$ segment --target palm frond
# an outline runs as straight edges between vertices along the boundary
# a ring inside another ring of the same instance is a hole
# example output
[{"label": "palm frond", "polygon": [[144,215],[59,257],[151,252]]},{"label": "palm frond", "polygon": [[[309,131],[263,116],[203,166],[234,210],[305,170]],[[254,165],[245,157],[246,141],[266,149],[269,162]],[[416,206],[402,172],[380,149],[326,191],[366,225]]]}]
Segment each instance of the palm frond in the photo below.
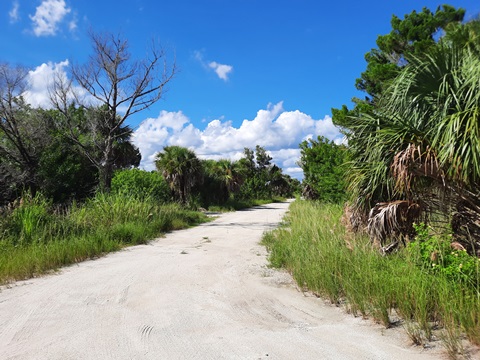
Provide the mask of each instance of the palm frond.
[{"label": "palm frond", "polygon": [[378,242],[384,247],[389,238],[395,242],[400,239],[413,238],[416,233],[412,225],[420,220],[422,213],[422,207],[417,203],[403,200],[389,202],[376,204],[371,210],[369,214],[367,230],[372,240]]}]

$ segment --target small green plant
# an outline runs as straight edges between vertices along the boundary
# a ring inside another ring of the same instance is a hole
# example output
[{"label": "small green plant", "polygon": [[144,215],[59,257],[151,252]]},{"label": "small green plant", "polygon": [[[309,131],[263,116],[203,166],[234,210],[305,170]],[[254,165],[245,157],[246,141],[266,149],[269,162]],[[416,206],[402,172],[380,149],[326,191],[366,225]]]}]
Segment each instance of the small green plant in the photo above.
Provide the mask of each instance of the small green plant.
[{"label": "small green plant", "polygon": [[423,223],[414,225],[417,235],[414,241],[407,245],[407,250],[421,268],[428,270],[431,274],[439,274],[443,275],[450,280],[457,283],[463,284],[468,287],[478,289],[479,285],[479,270],[480,261],[478,258],[471,256],[464,250],[453,249],[449,238],[436,235],[431,235],[430,228]]}]

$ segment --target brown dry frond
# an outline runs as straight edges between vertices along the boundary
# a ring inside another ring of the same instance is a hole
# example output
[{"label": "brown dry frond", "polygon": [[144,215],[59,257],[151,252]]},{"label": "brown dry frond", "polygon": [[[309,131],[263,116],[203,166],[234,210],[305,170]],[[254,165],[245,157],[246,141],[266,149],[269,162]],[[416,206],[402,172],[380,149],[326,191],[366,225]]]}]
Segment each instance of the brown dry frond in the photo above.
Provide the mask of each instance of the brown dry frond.
[{"label": "brown dry frond", "polygon": [[480,257],[480,201],[478,197],[476,198],[465,199],[456,204],[456,210],[452,217],[451,223],[455,241],[463,246],[469,253]]},{"label": "brown dry frond", "polygon": [[345,204],[343,214],[341,220],[342,224],[346,227],[347,232],[358,233],[366,232],[367,222],[368,224],[368,218],[363,214],[365,213],[361,211],[353,205]]},{"label": "brown dry frond", "polygon": [[441,168],[436,154],[429,145],[427,146],[424,152],[421,145],[416,145],[411,143],[406,148],[395,155],[391,165],[391,169],[393,176],[396,180],[396,188],[401,194],[405,194],[407,197],[411,197],[412,190],[415,180],[421,176],[428,177],[438,181],[445,185],[445,178],[444,173]]},{"label": "brown dry frond", "polygon": [[406,200],[391,201],[393,202],[379,203],[370,211],[368,222],[368,233],[374,243],[377,242],[386,249],[391,250],[392,244],[385,246],[387,239],[393,239],[395,245],[400,240],[411,238],[415,235],[413,224],[419,221],[422,214],[422,207],[420,204]]},{"label": "brown dry frond", "polygon": [[367,224],[368,218],[364,216],[364,212],[361,211],[353,205],[346,203],[344,207],[342,216],[340,220],[346,231],[345,234],[345,243],[346,247],[350,250],[354,250],[356,242],[356,234],[362,234],[362,235],[367,233]]}]

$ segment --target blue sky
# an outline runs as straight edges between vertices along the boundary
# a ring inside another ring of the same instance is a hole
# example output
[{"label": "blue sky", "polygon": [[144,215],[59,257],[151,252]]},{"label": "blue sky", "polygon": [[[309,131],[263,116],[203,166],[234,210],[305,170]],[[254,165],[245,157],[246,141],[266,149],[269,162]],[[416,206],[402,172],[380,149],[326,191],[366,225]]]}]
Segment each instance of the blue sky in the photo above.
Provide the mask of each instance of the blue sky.
[{"label": "blue sky", "polygon": [[[336,1],[324,2],[316,0],[119,0],[115,1],[55,0],[1,0],[0,40],[2,45],[0,61],[28,66],[31,70],[29,99],[33,105],[48,107],[47,85],[54,71],[67,72],[70,64],[84,62],[91,51],[87,30],[117,32],[129,40],[133,57],[143,57],[152,38],[159,40],[172,60],[174,55],[179,70],[163,99],[146,111],[135,115],[128,123],[137,130],[133,140],[142,152],[144,169],[152,169],[152,157],[166,145],[176,144],[192,148],[202,157],[239,159],[244,147],[266,146],[275,162],[291,175],[301,177],[296,161],[299,155],[298,145],[303,139],[320,135],[339,141],[342,137],[331,122],[331,108],[350,103],[351,97],[362,95],[354,89],[355,80],[365,68],[364,54],[374,47],[377,36],[389,33],[392,13],[400,17],[425,6],[434,11],[443,1]],[[448,1],[452,6],[465,8],[467,21],[480,13],[480,1]]]}]

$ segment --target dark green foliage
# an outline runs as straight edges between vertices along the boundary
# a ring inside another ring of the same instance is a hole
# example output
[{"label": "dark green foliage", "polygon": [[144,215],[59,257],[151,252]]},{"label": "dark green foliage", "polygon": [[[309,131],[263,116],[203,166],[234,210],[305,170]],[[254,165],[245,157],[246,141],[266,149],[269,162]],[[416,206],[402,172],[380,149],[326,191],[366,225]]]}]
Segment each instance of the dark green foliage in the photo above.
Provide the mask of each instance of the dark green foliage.
[{"label": "dark green foliage", "polygon": [[[262,147],[258,145],[256,145],[255,151],[256,165],[259,170],[263,170],[271,166],[271,162],[272,158],[266,151],[265,148]],[[249,155],[248,151],[245,155]]]},{"label": "dark green foliage", "polygon": [[112,180],[112,194],[121,194],[127,196],[132,196],[138,199],[144,199],[148,198],[160,203],[167,203],[172,200],[171,191],[167,183],[161,174],[155,171],[149,172],[135,168],[133,169],[125,169],[116,171]]},{"label": "dark green foliage", "polygon": [[113,155],[114,159],[113,166],[114,170],[122,169],[126,169],[139,166],[141,161],[141,154],[139,149],[130,141],[133,130],[128,126],[123,126],[119,128],[120,135],[115,139],[113,147]]},{"label": "dark green foliage", "polygon": [[39,187],[42,192],[47,198],[51,198],[56,203],[64,203],[74,199],[81,200],[93,194],[98,183],[98,170],[85,157],[75,150],[74,145],[67,139],[58,135],[53,137],[51,142],[42,153],[40,158],[38,174],[39,180]]},{"label": "dark green foliage", "polygon": [[248,175],[252,175],[255,171],[256,166],[255,159],[255,153],[252,149],[246,148],[244,148],[244,157],[241,159],[239,161],[243,169],[244,173]]},{"label": "dark green foliage", "polygon": [[123,125],[117,115],[115,120],[119,122],[118,126],[113,126],[111,122],[111,114],[109,108],[105,105],[98,107],[84,107],[71,104],[67,109],[62,111],[58,110],[52,112],[55,119],[55,125],[58,131],[68,142],[72,144],[75,150],[91,163],[96,169],[99,187],[105,191],[109,191],[111,186],[111,179],[115,170],[125,168],[136,167],[140,164],[141,156],[139,149],[129,141],[133,131],[128,125]]},{"label": "dark green foliage", "polygon": [[345,163],[348,157],[348,152],[346,147],[342,145],[338,145],[322,136],[318,136],[317,140],[310,139],[300,144],[301,154],[301,158],[299,164],[304,173],[304,177],[303,184],[311,189],[319,200],[331,202],[343,202],[346,198],[345,167]]},{"label": "dark green foliage", "polygon": [[161,173],[168,183],[176,198],[181,204],[186,205],[191,199],[192,188],[202,182],[202,167],[200,161],[194,152],[186,148],[178,146],[166,146],[163,150],[156,155],[155,163],[157,170]]},{"label": "dark green foliage", "polygon": [[371,96],[368,102],[374,98],[377,94],[381,94],[387,85],[389,81],[397,75],[400,67],[395,63],[390,62],[387,56],[376,49],[374,49],[365,55],[365,60],[367,63],[367,70],[361,74],[361,78],[357,79],[355,85],[358,90],[364,91]]},{"label": "dark green foliage", "polygon": [[255,176],[246,178],[245,182],[242,185],[239,195],[240,199],[266,199],[271,197],[271,193],[269,188],[268,188],[264,174],[258,174]]},{"label": "dark green foliage", "polygon": [[343,127],[345,132],[349,134],[349,116],[373,115],[374,111],[376,98],[384,92],[390,83],[399,73],[401,69],[409,60],[412,56],[421,57],[425,54],[427,50],[436,45],[436,40],[441,30],[454,29],[462,22],[465,13],[465,9],[456,9],[447,5],[445,5],[436,9],[434,13],[427,8],[423,8],[421,12],[412,11],[401,19],[394,15],[391,20],[392,28],[391,33],[377,37],[377,48],[373,49],[364,55],[367,63],[366,69],[356,81],[355,85],[357,89],[366,93],[365,99],[353,98],[354,108],[350,111],[345,105],[340,109],[332,109],[333,120],[336,125]]},{"label": "dark green foliage", "polygon": [[372,99],[383,92],[388,84],[398,73],[400,67],[407,63],[411,56],[423,56],[430,48],[436,44],[435,38],[440,30],[444,30],[450,25],[462,22],[465,13],[465,9],[456,9],[447,5],[440,7],[433,13],[427,8],[423,8],[421,12],[412,11],[410,14],[406,14],[403,20],[394,15],[391,20],[392,30],[389,34],[378,36],[377,41],[378,49],[373,49],[364,56],[367,63],[367,69],[356,82],[357,89],[364,91],[370,95]]},{"label": "dark green foliage", "polygon": [[406,14],[402,20],[393,14],[391,22],[392,30],[389,34],[378,37],[377,44],[380,50],[386,54],[394,54],[399,58],[402,56],[408,57],[412,55],[419,56],[423,56],[428,49],[435,45],[436,37],[439,31],[444,30],[452,24],[457,24],[462,22],[465,14],[465,9],[457,9],[448,5],[443,5],[442,7],[438,7],[435,12],[430,11],[428,8],[424,7],[421,12],[412,11],[410,14]]},{"label": "dark green foliage", "polygon": [[[202,207],[207,208],[217,205],[222,205],[226,203],[230,197],[229,185],[230,181],[233,181],[232,174],[227,172],[230,165],[230,171],[234,164],[226,160],[217,161],[213,160],[202,160],[203,181],[202,184],[196,187],[196,193],[199,194],[200,202]],[[238,181],[238,174],[235,174],[236,177]],[[225,167],[222,167],[222,162],[224,163]]]},{"label": "dark green foliage", "polygon": [[[99,180],[99,168],[94,160],[102,157],[98,139],[102,137],[102,129],[94,126],[89,116],[98,115],[100,110],[72,106],[70,110],[74,115],[71,121],[75,121],[75,126],[68,135],[62,124],[64,120],[59,110],[32,109],[14,90],[10,89],[10,100],[5,103],[0,115],[0,204],[8,203],[19,197],[26,190],[33,194],[38,190],[56,203],[69,201],[73,199],[84,199],[94,192]],[[128,126],[121,126],[116,129],[113,144],[113,169],[138,166],[141,157],[138,149],[129,141],[132,131]],[[2,65],[3,75],[8,78],[14,75],[22,79],[20,70],[15,71],[6,65]]]},{"label": "dark green foliage", "polygon": [[26,189],[32,193],[36,192],[38,185],[37,173],[41,154],[45,147],[49,142],[49,131],[43,116],[43,111],[32,109],[24,100],[22,96],[27,87],[27,80],[28,70],[19,66],[14,67],[7,64],[0,64],[0,204],[12,200],[11,196],[17,195],[20,190]]},{"label": "dark green foliage", "polygon": [[270,168],[269,175],[270,179],[269,181],[269,185],[274,196],[279,196],[285,198],[290,198],[294,196],[294,194],[299,192],[300,187],[300,183],[297,179],[293,179],[290,175],[284,174],[278,166],[274,165]]},{"label": "dark green foliage", "polygon": [[235,203],[256,200],[272,199],[276,197],[291,197],[298,188],[299,183],[287,175],[283,174],[279,167],[271,163],[272,158],[268,154],[264,148],[257,145],[255,151],[245,148],[245,157],[237,161],[233,161],[225,159],[215,160],[199,160],[193,152],[185,148],[177,146],[168,146],[156,156],[156,167],[165,177],[177,200],[185,205],[189,205],[194,208],[200,207],[207,208],[214,206],[225,206],[228,202],[235,209]]},{"label": "dark green foliage", "polygon": [[[101,116],[102,110],[94,108],[86,109],[81,107],[71,108],[71,113],[76,115],[70,120],[77,122],[74,130],[75,134],[66,134],[63,126],[61,113],[57,110],[50,110],[44,113],[50,136],[50,142],[42,152],[38,171],[39,179],[39,188],[47,197],[51,197],[56,202],[66,202],[73,199],[83,199],[94,193],[99,183],[100,169],[98,162],[102,157],[102,141],[104,129],[100,128],[90,117],[95,116]],[[139,165],[141,157],[138,149],[129,141],[133,131],[127,126],[122,126],[116,129],[113,144],[113,169],[121,169]]]},{"label": "dark green foliage", "polygon": [[197,196],[197,198],[201,207],[207,209],[213,206],[217,206],[224,205],[228,201],[229,197],[228,191],[220,179],[213,175],[208,173],[204,173],[202,185],[198,186],[194,189],[194,192]]},{"label": "dark green foliage", "polygon": [[296,188],[297,184],[292,180],[290,176],[283,174],[281,169],[276,165],[271,163],[272,158],[263,147],[257,145],[254,151],[248,148],[244,148],[244,158],[239,160],[239,165],[242,169],[245,180],[240,188],[239,195],[239,199],[270,199],[274,197],[291,197],[298,188]]},{"label": "dark green foliage", "polygon": [[[378,202],[395,200],[396,190],[390,167],[396,155],[408,146],[411,137],[416,138],[413,143],[417,144],[422,135],[423,130],[414,126],[411,117],[400,118],[393,114],[386,118],[383,109],[387,102],[391,108],[396,107],[397,101],[380,101],[392,91],[393,83],[411,63],[423,61],[437,48],[441,33],[447,32],[445,38],[455,29],[456,37],[461,37],[463,33],[458,29],[465,13],[465,9],[456,9],[446,4],[433,12],[426,8],[419,12],[414,11],[400,19],[395,14],[392,18],[392,28],[391,33],[377,37],[377,47],[366,54],[367,66],[366,71],[362,73],[356,84],[357,89],[367,92],[365,100],[353,99],[354,105],[353,110],[344,105],[341,109],[332,109],[334,123],[342,127],[342,132],[346,135],[351,156],[353,170],[348,172],[353,201],[355,205],[364,215],[368,214],[369,209]],[[388,136],[395,148],[390,148],[383,143]],[[423,116],[425,125],[429,115],[421,113],[422,109],[417,109],[419,116]],[[415,109],[408,104],[406,108]],[[427,85],[430,81],[422,82]],[[382,136],[378,135],[382,131]]]}]

